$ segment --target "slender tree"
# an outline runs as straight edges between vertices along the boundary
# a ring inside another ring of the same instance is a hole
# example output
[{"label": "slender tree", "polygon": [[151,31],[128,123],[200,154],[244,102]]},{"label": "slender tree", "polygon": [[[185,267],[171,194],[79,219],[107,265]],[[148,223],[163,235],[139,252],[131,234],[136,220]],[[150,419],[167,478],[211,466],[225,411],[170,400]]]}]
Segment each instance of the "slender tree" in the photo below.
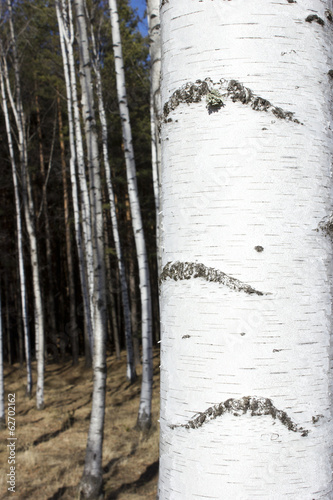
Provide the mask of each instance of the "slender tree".
[{"label": "slender tree", "polygon": [[[51,338],[55,336],[57,332],[53,282],[52,263],[51,234],[47,193],[47,184],[49,171],[45,172],[45,162],[43,142],[43,136],[38,93],[38,87],[35,79],[35,101],[37,121],[38,146],[39,152],[40,168],[43,185],[42,186],[42,196],[41,207],[38,214],[38,219],[43,211],[43,213],[45,224],[45,235],[46,257],[47,283],[47,288],[46,292],[47,300],[47,314],[49,331],[48,334]],[[55,132],[56,118],[54,124],[53,139],[55,136]],[[54,139],[51,148],[51,151],[53,149]],[[52,154],[50,154],[50,159],[52,158]]]},{"label": "slender tree", "polygon": [[132,219],[133,229],[137,254],[139,272],[141,304],[142,348],[142,383],[140,403],[137,422],[138,428],[145,430],[149,428],[151,424],[152,375],[153,377],[152,364],[152,315],[150,285],[149,271],[145,240],[144,235],[137,187],[136,170],[128,105],[127,100],[124,68],[119,24],[119,20],[116,0],[109,0],[109,5],[116,75],[117,92],[120,115],[121,119],[128,188]]},{"label": "slender tree", "polygon": [[111,169],[108,151],[108,136],[107,121],[105,112],[100,64],[96,48],[96,44],[93,27],[91,24],[91,30],[92,46],[94,57],[94,62],[93,66],[96,77],[96,81],[99,115],[102,131],[102,139],[104,166],[108,194],[110,206],[110,214],[112,225],[112,231],[117,257],[120,281],[125,328],[125,336],[127,356],[127,379],[132,383],[136,378],[132,338],[131,321],[131,314],[125,268],[121,247],[116,211],[115,200],[111,177]]},{"label": "slender tree", "polygon": [[332,404],[331,347],[332,317],[331,313],[332,245],[328,234],[332,232],[332,130],[332,71],[331,67],[332,25],[331,2],[319,0],[308,2],[258,0],[254,2],[162,1],[162,96],[163,108],[162,141],[163,266],[161,274],[161,422],[159,499],[226,498],[291,498],[296,500],[333,497],[331,460]]},{"label": "slender tree", "polygon": [[34,219],[35,212],[30,179],[28,168],[28,151],[25,124],[25,119],[21,94],[21,87],[19,65],[16,40],[13,21],[12,4],[11,0],[7,1],[9,29],[10,33],[10,47],[12,54],[12,58],[15,86],[15,100],[11,89],[6,58],[3,56],[4,79],[15,120],[18,139],[17,141],[19,152],[21,175],[23,208],[30,247],[30,256],[33,280],[34,310],[36,354],[37,358],[37,378],[36,401],[36,407],[40,410],[44,408],[44,318],[40,280],[38,250]]},{"label": "slender tree", "polygon": [[6,129],[10,160],[11,164],[14,189],[16,216],[16,231],[17,237],[18,259],[19,274],[21,299],[22,317],[24,336],[24,341],[26,361],[27,377],[27,384],[26,395],[31,398],[32,390],[32,379],[31,360],[30,339],[27,300],[27,294],[25,273],[24,264],[23,241],[22,221],[19,190],[18,184],[18,177],[11,131],[4,78],[4,66],[0,58],[0,85],[2,100],[2,108],[5,120]]},{"label": "slender tree", "polygon": [[79,487],[80,493],[83,498],[98,498],[102,489],[102,456],[105,402],[106,378],[106,353],[105,344],[106,340],[105,269],[103,231],[102,193],[97,131],[96,128],[95,109],[91,68],[92,63],[89,48],[89,43],[86,14],[85,0],[74,0],[77,28],[77,37],[80,59],[80,72],[82,115],[84,124],[87,154],[87,162],[89,174],[89,188],[92,229],[92,240],[94,264],[93,328],[94,341],[93,364],[93,373],[94,379],[92,401],[92,407],[86,452],[84,472]]},{"label": "slender tree", "polygon": [[[62,55],[66,90],[70,149],[70,174],[74,215],[76,244],[78,252],[78,256],[83,305],[85,324],[85,346],[86,364],[91,366],[93,328],[91,310],[91,295],[92,291],[89,282],[87,267],[87,261],[90,260],[86,252],[87,248],[84,244],[80,219],[79,190],[76,173],[77,151],[77,142],[79,151],[83,151],[82,144],[82,139],[80,127],[80,118],[77,114],[78,110],[77,102],[75,78],[75,72],[73,67],[73,55],[71,51],[73,44],[73,29],[69,28],[66,5],[65,1],[56,0],[56,10],[59,29],[59,35]],[[86,193],[85,173],[79,177],[81,189]],[[90,225],[90,216],[88,221],[86,211],[82,221],[83,226]],[[85,193],[82,197],[82,205],[86,206],[87,202]],[[83,168],[82,161],[82,153],[80,153],[79,170]],[[76,128],[74,125],[73,106],[76,114]],[[85,240],[87,243],[87,231],[84,232],[86,236]],[[73,104],[73,91],[75,96]],[[78,137],[78,142],[74,141]],[[70,5],[69,12],[71,13]]]},{"label": "slender tree", "polygon": [[147,12],[149,32],[150,52],[150,80],[151,84],[150,91],[150,105],[151,127],[152,170],[156,215],[156,234],[158,273],[160,272],[161,264],[160,231],[160,193],[161,161],[160,131],[161,111],[161,99],[160,86],[161,64],[161,44],[159,0],[147,0]]}]

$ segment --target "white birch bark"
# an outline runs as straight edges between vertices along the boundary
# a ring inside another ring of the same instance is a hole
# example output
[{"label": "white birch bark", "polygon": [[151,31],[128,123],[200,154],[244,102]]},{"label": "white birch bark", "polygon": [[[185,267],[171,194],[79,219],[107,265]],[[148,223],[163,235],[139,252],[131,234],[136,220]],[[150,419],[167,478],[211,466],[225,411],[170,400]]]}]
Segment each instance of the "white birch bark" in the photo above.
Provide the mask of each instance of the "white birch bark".
[{"label": "white birch bark", "polygon": [[[76,156],[81,202],[82,226],[83,239],[84,243],[86,267],[89,289],[90,311],[91,318],[93,314],[94,276],[93,257],[92,234],[92,223],[90,209],[89,192],[87,182],[84,150],[81,123],[76,80],[75,58],[73,46],[74,44],[74,29],[72,15],[72,8],[70,0],[62,0],[61,20],[62,26],[62,31],[66,47],[70,79],[70,84],[74,121]],[[91,352],[93,352],[93,335],[89,330],[89,338],[91,346]]]},{"label": "white birch bark", "polygon": [[110,214],[112,226],[112,231],[117,257],[120,280],[121,291],[125,328],[125,337],[127,357],[126,372],[127,379],[132,383],[136,378],[136,373],[135,368],[133,346],[132,339],[131,314],[125,268],[121,247],[119,234],[115,200],[111,177],[111,166],[109,161],[108,148],[108,136],[107,123],[104,105],[102,82],[100,68],[96,48],[96,44],[92,26],[91,25],[92,48],[94,56],[94,70],[96,77],[96,90],[98,102],[99,116],[101,124],[104,167],[108,194],[110,206]]},{"label": "white birch bark", "polygon": [[22,190],[22,197],[23,207],[30,248],[30,258],[32,270],[34,305],[35,339],[36,346],[37,368],[36,407],[39,411],[44,408],[44,317],[39,272],[38,252],[36,235],[34,223],[34,206],[29,175],[28,168],[28,153],[26,137],[24,111],[21,96],[21,90],[19,69],[19,65],[14,28],[12,17],[12,7],[11,0],[7,0],[7,6],[9,15],[8,17],[13,58],[13,67],[15,78],[15,101],[12,93],[6,67],[6,60],[3,59],[5,71],[5,80],[8,94],[11,104],[16,124],[18,139],[18,146],[20,159]]},{"label": "white birch bark", "polygon": [[117,91],[122,127],[127,178],[133,230],[134,234],[137,255],[139,272],[139,281],[141,301],[142,349],[142,384],[140,401],[137,424],[139,428],[145,429],[150,427],[151,421],[152,373],[152,321],[151,298],[148,262],[141,216],[137,186],[135,162],[128,105],[127,101],[125,79],[117,4],[116,0],[109,0],[109,5],[115,63]]},{"label": "white birch bark", "polygon": [[160,24],[159,0],[147,0],[147,12],[149,32],[150,54],[150,71],[151,87],[150,91],[151,97],[150,104],[151,126],[151,140],[152,162],[152,172],[154,193],[156,213],[156,234],[158,273],[159,274],[161,270],[160,231],[160,189],[161,167],[160,123],[161,115],[161,99],[160,86],[161,64],[161,47]]},{"label": "white birch bark", "polygon": [[19,191],[17,170],[16,165],[12,137],[4,79],[4,67],[6,66],[0,59],[0,85],[2,101],[2,108],[5,120],[8,146],[13,178],[16,218],[17,236],[18,260],[20,288],[23,328],[27,375],[27,382],[26,395],[31,398],[32,390],[32,380],[31,359],[30,340],[28,314],[27,301],[27,295],[25,275],[24,265],[23,242],[22,222]]},{"label": "white birch bark", "polygon": [[332,245],[328,233],[332,228],[332,176],[332,40],[332,6],[329,0],[279,1],[162,0],[162,99],[164,114],[162,137],[163,270],[161,274],[161,421],[159,500],[226,499],[282,499],[305,500],[333,498],[331,457],[332,453],[332,339]]},{"label": "white birch bark", "polygon": [[[59,35],[63,62],[64,74],[66,88],[70,151],[70,174],[72,193],[76,244],[78,252],[78,257],[85,323],[85,333],[88,338],[85,343],[86,347],[86,359],[90,360],[92,355],[93,341],[93,329],[91,307],[91,300],[93,292],[89,283],[87,264],[89,260],[86,256],[87,247],[90,249],[88,241],[87,231],[84,231],[86,246],[82,240],[82,231],[80,221],[79,191],[76,174],[77,150],[75,145],[79,144],[80,158],[83,159],[83,154],[82,137],[80,125],[80,119],[76,120],[76,131],[77,143],[75,140],[75,129],[73,115],[73,89],[76,96],[76,84],[72,86],[73,78],[75,83],[75,70],[71,81],[71,75],[68,50],[72,49],[71,33],[69,33],[68,28],[66,9],[64,2],[61,3],[57,0],[55,4],[59,29]],[[87,192],[87,186],[85,180],[85,175],[80,175],[80,188],[82,203],[85,207],[87,202],[86,196],[82,194]],[[89,233],[90,216],[88,222],[86,215],[82,217],[84,227],[88,226]],[[77,110],[77,97],[75,97],[76,101],[75,109]],[[89,347],[90,353],[87,352]]]},{"label": "white birch bark", "polygon": [[94,379],[92,401],[92,406],[88,436],[84,471],[79,487],[82,498],[97,498],[101,494],[103,477],[102,470],[102,457],[106,380],[106,335],[105,272],[103,232],[102,195],[97,130],[96,126],[93,87],[91,72],[91,61],[86,19],[86,6],[84,0],[74,0],[77,28],[77,35],[80,57],[80,74],[82,114],[85,132],[87,155],[87,162],[89,174],[89,188],[92,229],[92,236],[94,267],[93,323],[94,337],[93,369]]},{"label": "white birch bark", "polygon": [[1,290],[0,292],[0,429],[2,429],[6,427],[5,411],[4,388],[4,374],[3,353],[3,338],[2,315],[2,311]]}]

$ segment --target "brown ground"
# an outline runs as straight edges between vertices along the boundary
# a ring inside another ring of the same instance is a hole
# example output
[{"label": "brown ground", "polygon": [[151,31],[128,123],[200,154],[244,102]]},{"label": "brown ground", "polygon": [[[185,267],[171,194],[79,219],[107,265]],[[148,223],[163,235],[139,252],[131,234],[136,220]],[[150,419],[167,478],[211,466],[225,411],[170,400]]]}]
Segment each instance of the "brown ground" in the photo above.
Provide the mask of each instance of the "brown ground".
[{"label": "brown ground", "polygon": [[[46,366],[45,381],[45,408],[42,412],[35,409],[35,398],[28,400],[24,397],[26,370],[16,365],[5,368],[5,403],[7,416],[7,393],[16,392],[16,495],[7,492],[6,475],[9,471],[7,441],[9,434],[8,428],[0,431],[0,498],[44,500],[73,500],[77,497],[75,488],[79,482],[83,469],[91,403],[92,378],[91,371],[85,369],[83,358],[78,367],[73,368],[70,362],[63,364],[50,364]],[[158,454],[159,370],[158,351],[154,352],[154,374],[152,419],[153,425],[150,434],[145,436],[134,429],[138,412],[141,378],[131,385],[126,381],[125,370],[126,357],[124,352],[119,361],[113,356],[108,357],[107,391],[103,456],[103,465],[106,500],[155,500],[158,474]],[[36,381],[35,364],[33,364],[34,374],[34,381]],[[71,420],[74,409],[74,422]]]}]

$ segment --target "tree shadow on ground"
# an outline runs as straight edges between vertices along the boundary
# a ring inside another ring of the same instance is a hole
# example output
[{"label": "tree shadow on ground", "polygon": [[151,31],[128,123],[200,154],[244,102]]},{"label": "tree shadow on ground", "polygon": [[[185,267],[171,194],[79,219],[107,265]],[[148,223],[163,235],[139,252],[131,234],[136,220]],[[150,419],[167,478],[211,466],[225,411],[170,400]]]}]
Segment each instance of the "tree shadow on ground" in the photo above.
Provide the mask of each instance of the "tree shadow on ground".
[{"label": "tree shadow on ground", "polygon": [[150,482],[158,473],[159,467],[159,462],[158,460],[147,466],[146,470],[145,470],[137,480],[129,483],[124,483],[118,488],[107,496],[106,500],[116,500],[120,493],[124,493],[133,489],[135,489],[143,486]]},{"label": "tree shadow on ground", "polygon": [[53,432],[44,434],[33,441],[32,445],[35,446],[43,442],[45,442],[56,437],[61,433],[66,431],[71,428],[74,424],[75,419],[74,417],[74,413],[76,412],[72,411],[74,412],[68,412],[68,414],[60,429],[57,430]]}]

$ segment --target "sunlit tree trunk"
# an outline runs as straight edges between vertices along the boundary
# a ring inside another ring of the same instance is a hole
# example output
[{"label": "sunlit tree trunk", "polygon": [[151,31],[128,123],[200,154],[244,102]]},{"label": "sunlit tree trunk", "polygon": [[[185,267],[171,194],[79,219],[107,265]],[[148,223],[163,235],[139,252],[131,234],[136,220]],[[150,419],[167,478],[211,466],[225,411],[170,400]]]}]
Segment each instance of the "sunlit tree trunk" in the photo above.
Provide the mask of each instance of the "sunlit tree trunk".
[{"label": "sunlit tree trunk", "polygon": [[43,183],[41,208],[38,215],[39,218],[43,210],[43,214],[45,223],[45,236],[46,256],[47,278],[47,289],[45,294],[47,298],[47,323],[49,327],[48,336],[52,338],[56,335],[57,328],[56,325],[55,309],[54,294],[52,267],[51,234],[49,216],[48,202],[47,197],[47,184],[48,176],[45,170],[45,163],[43,145],[43,138],[41,122],[37,83],[35,83],[35,101],[37,121],[37,130],[39,146],[39,153],[41,177]]},{"label": "sunlit tree trunk", "polygon": [[86,6],[84,0],[74,0],[76,16],[77,36],[80,58],[80,74],[82,114],[85,132],[87,155],[87,163],[89,174],[89,188],[92,229],[92,237],[94,268],[93,324],[94,343],[93,360],[93,374],[94,378],[92,400],[92,406],[86,453],[84,472],[79,486],[81,497],[89,499],[98,498],[101,493],[103,477],[102,472],[102,456],[105,402],[106,378],[106,351],[105,347],[106,337],[105,271],[103,232],[102,194],[97,131],[96,126],[93,86],[91,71],[91,60],[86,19]]},{"label": "sunlit tree trunk", "polygon": [[24,265],[23,240],[22,221],[18,183],[18,176],[16,166],[11,130],[8,109],[5,85],[4,80],[4,64],[0,59],[0,82],[2,101],[2,109],[4,114],[9,152],[12,171],[14,190],[16,216],[17,238],[18,258],[21,304],[23,328],[24,332],[24,341],[26,361],[27,377],[27,382],[26,395],[31,398],[32,390],[32,380],[31,359],[30,340],[27,303],[27,294]]},{"label": "sunlit tree trunk", "polygon": [[258,0],[254,2],[222,1],[162,0],[162,100],[163,106],[162,143],[163,265],[161,275],[161,429],[159,500],[226,499],[333,499],[332,470],[332,362],[332,231],[332,32],[331,2],[319,0],[291,1]]},{"label": "sunlit tree trunk", "polygon": [[19,68],[19,61],[17,52],[16,41],[12,16],[12,7],[11,0],[7,1],[9,23],[13,60],[13,67],[15,78],[15,101],[11,91],[8,73],[6,66],[6,59],[3,60],[5,81],[10,101],[16,124],[18,138],[17,142],[19,151],[20,160],[23,208],[30,247],[30,255],[33,283],[36,349],[37,363],[36,406],[38,410],[44,409],[44,319],[42,299],[39,271],[39,264],[37,242],[34,220],[34,206],[29,174],[28,169],[28,152],[25,127],[25,120],[21,95],[21,90]]},{"label": "sunlit tree trunk", "polygon": [[132,339],[131,318],[131,314],[125,268],[124,261],[121,248],[116,211],[115,200],[111,177],[111,169],[108,152],[108,136],[107,123],[104,105],[102,83],[100,68],[96,49],[96,45],[92,26],[91,25],[92,43],[94,58],[94,69],[96,77],[96,82],[98,103],[99,115],[102,131],[102,138],[104,167],[108,194],[110,206],[110,212],[112,227],[112,232],[117,256],[121,290],[125,328],[125,337],[127,356],[127,362],[126,371],[127,379],[132,383],[136,378],[136,374],[134,362],[134,357]]},{"label": "sunlit tree trunk", "polygon": [[[59,29],[61,50],[62,54],[65,82],[66,86],[67,106],[69,130],[70,156],[70,174],[74,216],[75,235],[78,254],[78,259],[81,285],[85,323],[85,357],[87,366],[91,366],[92,354],[92,341],[93,331],[91,311],[90,289],[87,268],[86,247],[83,241],[80,220],[79,191],[76,175],[76,167],[77,157],[76,153],[75,130],[73,115],[73,101],[71,79],[71,75],[68,50],[72,47],[72,43],[71,37],[74,35],[68,30],[67,11],[65,2],[57,0],[55,4]],[[76,121],[77,127],[77,134],[81,138],[80,127],[80,123]],[[82,223],[85,224],[87,217],[83,217]],[[85,205],[85,199],[82,198],[82,204]],[[84,182],[82,180],[81,187]],[[75,71],[73,76],[75,78]]]},{"label": "sunlit tree trunk", "polygon": [[125,77],[117,5],[116,0],[109,0],[109,5],[116,74],[117,90],[123,137],[128,188],[132,219],[133,231],[134,235],[138,261],[140,287],[141,303],[142,347],[142,383],[140,403],[138,415],[137,424],[140,429],[148,429],[151,424],[152,375],[153,377],[152,362],[152,314],[150,285],[148,261],[139,202],[136,175],[136,170],[129,113],[126,92]]},{"label": "sunlit tree trunk", "polygon": [[160,188],[161,166],[161,156],[160,133],[161,109],[160,76],[161,74],[161,51],[160,18],[160,0],[147,0],[147,12],[149,32],[150,54],[150,78],[151,82],[150,95],[151,134],[152,162],[152,167],[154,194],[156,211],[156,237],[157,251],[158,273],[160,273],[161,265],[160,232]]}]

